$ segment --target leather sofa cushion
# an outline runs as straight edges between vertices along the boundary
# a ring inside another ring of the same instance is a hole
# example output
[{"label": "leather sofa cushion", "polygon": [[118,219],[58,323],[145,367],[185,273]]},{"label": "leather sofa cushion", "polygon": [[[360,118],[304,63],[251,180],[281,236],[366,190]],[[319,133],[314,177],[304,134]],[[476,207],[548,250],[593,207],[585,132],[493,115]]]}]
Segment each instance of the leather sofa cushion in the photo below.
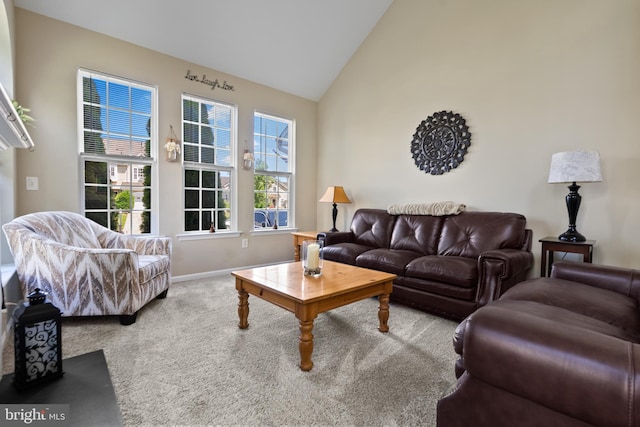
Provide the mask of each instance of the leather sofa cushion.
[{"label": "leather sofa cushion", "polygon": [[415,259],[407,264],[405,275],[408,278],[416,278],[447,283],[467,288],[476,287],[478,280],[478,272],[477,259],[468,258],[457,256],[447,256],[429,255]]},{"label": "leather sofa cushion", "polygon": [[482,253],[491,250],[507,248],[520,249],[524,240],[526,221],[525,217],[519,214],[512,213],[478,212],[473,211],[446,217],[443,225],[441,238],[438,247],[438,255],[457,256],[476,258]]},{"label": "leather sofa cushion", "polygon": [[440,216],[418,215],[403,215],[397,217],[392,233],[390,245],[391,249],[406,250],[416,252],[422,255],[434,255],[437,253],[438,243],[444,221],[444,217]]},{"label": "leather sofa cushion", "polygon": [[609,266],[571,261],[558,261],[553,263],[553,265],[551,277],[561,279],[582,283],[617,292],[621,294],[628,295],[640,302],[640,271],[623,267]]},{"label": "leather sofa cushion", "polygon": [[354,243],[375,248],[389,248],[393,229],[395,223],[396,217],[389,214],[384,210],[376,209],[359,209],[354,215],[352,220],[350,229],[354,236]]},{"label": "leather sofa cushion", "polygon": [[[523,302],[515,307],[519,310],[526,311],[532,314],[537,314],[542,318],[557,320],[558,325],[574,325],[631,341],[640,342],[640,313],[637,300],[619,293],[575,282],[554,278],[539,278],[523,282],[508,290],[500,299],[499,304]],[[524,302],[528,303],[526,309],[522,308]]]},{"label": "leather sofa cushion", "polygon": [[337,243],[339,244],[330,245],[323,248],[323,256],[324,260],[339,262],[352,265],[356,265],[356,258],[361,254],[374,248],[367,246],[354,243]]},{"label": "leather sofa cushion", "polygon": [[474,301],[477,293],[476,287],[471,288],[454,285],[445,282],[404,277],[402,281],[402,286],[426,293],[466,301]]},{"label": "leather sofa cushion", "polygon": [[414,259],[421,256],[420,253],[404,250],[382,249],[374,249],[363,253],[356,258],[356,266],[378,270],[398,275],[404,275],[406,265]]}]

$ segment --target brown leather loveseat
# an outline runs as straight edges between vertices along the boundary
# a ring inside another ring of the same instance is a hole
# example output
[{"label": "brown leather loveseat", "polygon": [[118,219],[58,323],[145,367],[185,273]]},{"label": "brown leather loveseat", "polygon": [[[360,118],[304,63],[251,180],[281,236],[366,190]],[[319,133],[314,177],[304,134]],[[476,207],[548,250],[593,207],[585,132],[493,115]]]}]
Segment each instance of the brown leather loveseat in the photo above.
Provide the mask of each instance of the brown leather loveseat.
[{"label": "brown leather loveseat", "polygon": [[319,238],[325,240],[324,259],[397,274],[390,300],[455,319],[462,319],[479,307],[497,298],[514,284],[526,279],[527,272],[533,264],[533,256],[530,250],[532,234],[526,227],[526,220],[524,216],[514,213],[466,211],[453,215],[393,215],[382,209],[360,209],[355,212],[348,232],[320,233]]},{"label": "brown leather loveseat", "polygon": [[617,427],[640,426],[640,271],[578,262],[559,261],[553,264],[551,277],[532,279],[516,285],[500,298],[476,311],[457,327],[453,345],[460,358],[456,365],[457,384],[437,403],[438,427],[487,426],[548,426],[561,427],[588,426]]}]

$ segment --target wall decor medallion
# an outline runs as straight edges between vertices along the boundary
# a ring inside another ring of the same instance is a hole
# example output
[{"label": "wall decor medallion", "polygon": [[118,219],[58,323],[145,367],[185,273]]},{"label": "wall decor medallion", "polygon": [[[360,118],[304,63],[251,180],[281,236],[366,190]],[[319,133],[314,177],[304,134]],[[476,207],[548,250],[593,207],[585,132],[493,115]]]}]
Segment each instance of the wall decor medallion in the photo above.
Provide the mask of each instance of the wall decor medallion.
[{"label": "wall decor medallion", "polygon": [[433,175],[441,175],[457,167],[463,160],[471,141],[471,136],[464,118],[459,114],[448,111],[441,111],[433,114],[419,124],[411,142],[411,152],[416,165],[420,170]]}]

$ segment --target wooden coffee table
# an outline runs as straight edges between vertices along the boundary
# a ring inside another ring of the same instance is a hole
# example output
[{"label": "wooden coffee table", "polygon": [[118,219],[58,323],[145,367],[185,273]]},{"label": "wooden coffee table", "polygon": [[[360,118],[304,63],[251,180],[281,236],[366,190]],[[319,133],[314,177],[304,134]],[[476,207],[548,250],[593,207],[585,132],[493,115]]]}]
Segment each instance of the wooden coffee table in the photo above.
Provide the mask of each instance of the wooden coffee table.
[{"label": "wooden coffee table", "polygon": [[300,370],[309,371],[314,366],[311,357],[313,349],[313,337],[312,332],[314,319],[320,313],[370,297],[379,296],[378,316],[379,320],[378,330],[386,333],[389,329],[387,323],[389,316],[389,298],[392,291],[392,283],[396,275],[334,262],[325,261],[321,277],[304,276],[300,261],[231,272],[236,279],[236,287],[239,299],[238,310],[240,329],[246,329],[249,325],[248,320],[249,310],[248,295],[253,295],[294,313],[299,322],[300,336],[299,336]]}]

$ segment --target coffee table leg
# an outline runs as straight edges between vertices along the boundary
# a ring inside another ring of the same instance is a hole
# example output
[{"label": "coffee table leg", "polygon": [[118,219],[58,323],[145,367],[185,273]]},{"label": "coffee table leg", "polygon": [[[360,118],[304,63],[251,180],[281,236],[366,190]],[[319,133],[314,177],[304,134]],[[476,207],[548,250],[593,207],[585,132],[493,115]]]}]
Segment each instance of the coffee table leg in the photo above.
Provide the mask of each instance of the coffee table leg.
[{"label": "coffee table leg", "polygon": [[238,296],[239,300],[238,307],[239,322],[238,325],[240,329],[245,329],[249,327],[248,320],[249,309],[248,296],[249,296],[247,292],[243,290],[238,290]]},{"label": "coffee table leg", "polygon": [[381,294],[379,297],[379,309],[378,313],[379,321],[379,331],[384,332],[388,332],[389,330],[388,324],[387,324],[389,316],[389,306],[390,294]]},{"label": "coffee table leg", "polygon": [[299,341],[300,363],[300,369],[304,371],[308,371],[312,369],[313,365],[311,358],[313,350],[313,336],[312,332],[313,326],[313,320],[304,321],[300,319],[299,324],[300,334]]}]

